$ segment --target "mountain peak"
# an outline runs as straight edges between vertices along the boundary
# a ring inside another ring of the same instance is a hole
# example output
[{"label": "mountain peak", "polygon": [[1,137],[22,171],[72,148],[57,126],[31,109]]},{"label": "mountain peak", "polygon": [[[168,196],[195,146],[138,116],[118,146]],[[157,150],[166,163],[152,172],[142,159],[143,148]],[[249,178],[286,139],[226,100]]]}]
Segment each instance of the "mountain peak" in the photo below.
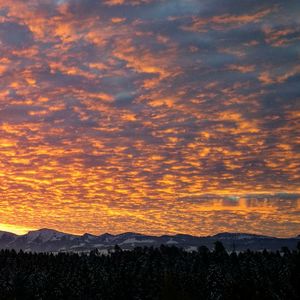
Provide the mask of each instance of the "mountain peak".
[{"label": "mountain peak", "polygon": [[5,235],[8,236],[18,236],[16,234],[9,232],[4,231],[0,231],[0,238]]},{"label": "mountain peak", "polygon": [[259,238],[271,238],[271,237],[249,233],[245,233],[231,232],[226,232],[222,233],[219,233],[211,237],[221,239],[233,238],[242,239]]},{"label": "mountain peak", "polygon": [[38,230],[32,231],[27,232],[29,233],[25,235],[23,235],[27,237],[29,241],[42,240],[40,241],[44,242],[51,240],[54,240],[63,236],[67,236],[68,234],[57,231],[57,230],[45,228],[43,228]]},{"label": "mountain peak", "polygon": [[30,232],[49,232],[53,233],[56,232],[60,232],[54,229],[46,228],[40,228],[40,229],[29,231]]}]

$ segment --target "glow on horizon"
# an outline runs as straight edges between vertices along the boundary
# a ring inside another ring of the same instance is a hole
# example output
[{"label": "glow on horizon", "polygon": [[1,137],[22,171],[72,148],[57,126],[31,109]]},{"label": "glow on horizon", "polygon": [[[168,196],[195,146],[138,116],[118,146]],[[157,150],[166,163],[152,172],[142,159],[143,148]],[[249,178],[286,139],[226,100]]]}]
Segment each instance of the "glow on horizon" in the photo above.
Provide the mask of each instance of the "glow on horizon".
[{"label": "glow on horizon", "polygon": [[0,223],[0,231],[9,232],[14,233],[18,235],[22,235],[28,233],[30,231],[35,230],[37,229],[33,228],[26,227],[10,224],[4,224]]},{"label": "glow on horizon", "polygon": [[[118,217],[120,212],[118,210],[109,212],[109,216],[99,227],[96,219],[91,221],[87,220],[85,221],[77,220],[77,226],[75,226],[70,214],[67,215],[73,222],[67,224],[65,221],[67,217],[61,219],[61,225],[56,225],[51,216],[43,215],[43,223],[36,223],[36,229],[45,228],[54,229],[63,232],[81,235],[87,233],[98,235],[105,233],[118,234],[130,231],[145,234],[161,235],[166,234],[190,234],[198,236],[205,236],[223,232],[246,232],[281,237],[289,237],[299,235],[299,223],[298,212],[300,209],[300,199],[295,197],[289,198],[289,194],[273,197],[263,194],[262,195],[234,196],[224,196],[209,195],[205,198],[200,199],[191,197],[185,199],[186,207],[182,206],[180,202],[169,208],[168,215],[163,219],[158,211],[153,211],[153,215],[149,217],[147,211],[143,214],[135,215],[133,211],[127,211],[123,210],[123,216],[126,222],[128,228],[124,229],[124,223],[111,222],[111,224],[107,223],[112,219]],[[26,233],[29,229],[21,226],[2,224],[2,228],[8,231],[12,229],[16,232]],[[141,219],[139,226],[134,226],[126,220],[131,216]],[[182,220],[181,225],[176,221],[179,216]],[[202,226],[199,230],[198,219]],[[21,223],[26,224],[25,218]],[[286,219],[290,220],[286,225]],[[190,224],[188,230],[186,224]],[[273,223],[272,227],[268,223]]]}]

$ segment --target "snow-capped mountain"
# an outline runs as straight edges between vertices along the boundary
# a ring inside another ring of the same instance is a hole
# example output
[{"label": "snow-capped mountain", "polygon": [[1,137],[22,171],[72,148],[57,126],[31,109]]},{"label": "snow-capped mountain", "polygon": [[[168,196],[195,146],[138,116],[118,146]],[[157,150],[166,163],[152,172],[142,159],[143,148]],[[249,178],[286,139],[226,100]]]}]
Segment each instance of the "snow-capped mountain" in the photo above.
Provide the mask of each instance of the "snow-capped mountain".
[{"label": "snow-capped mountain", "polygon": [[196,250],[201,246],[206,246],[211,249],[216,241],[221,241],[228,251],[236,250],[241,251],[249,249],[254,250],[261,250],[265,249],[274,250],[280,250],[281,247],[287,247],[294,250],[300,240],[299,236],[294,238],[278,238],[266,236],[244,233],[221,233],[213,236],[199,237],[183,234],[158,236],[144,235],[130,232],[117,235],[113,235],[106,233],[98,236],[90,234],[77,235],[69,234],[50,229],[39,229],[41,230],[31,231],[24,235],[18,235],[7,232],[0,232],[0,248],[5,249],[12,249],[37,252],[64,252],[68,251],[79,252],[85,252],[98,248],[101,252],[106,252],[112,249],[117,245],[124,249],[131,249],[139,246],[143,247],[148,246],[158,247],[163,244],[167,246],[175,246],[184,248],[189,251]]},{"label": "snow-capped mountain", "polygon": [[49,229],[41,229],[39,230],[33,231],[29,231],[27,235],[26,233],[27,240],[30,242],[37,241],[35,242],[39,241],[43,243],[50,241],[54,241],[62,239],[62,238],[68,236],[72,236],[55,230]]}]

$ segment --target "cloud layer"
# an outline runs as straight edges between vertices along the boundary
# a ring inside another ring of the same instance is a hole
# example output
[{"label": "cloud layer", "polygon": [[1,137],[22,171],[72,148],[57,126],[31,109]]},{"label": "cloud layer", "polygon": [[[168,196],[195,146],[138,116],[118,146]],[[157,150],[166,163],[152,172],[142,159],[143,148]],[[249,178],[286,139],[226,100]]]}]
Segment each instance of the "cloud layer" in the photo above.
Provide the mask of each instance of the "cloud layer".
[{"label": "cloud layer", "polygon": [[[52,227],[78,233],[78,228],[96,233],[107,231],[115,233],[128,230],[151,233],[178,232],[205,234],[226,230],[252,231],[271,234],[288,235],[299,233],[299,192],[300,42],[299,1],[228,1],[222,6],[218,0],[114,0],[110,1],[90,0],[0,0],[0,213],[1,223],[38,227]],[[227,205],[226,197],[239,196],[237,203]]]}]

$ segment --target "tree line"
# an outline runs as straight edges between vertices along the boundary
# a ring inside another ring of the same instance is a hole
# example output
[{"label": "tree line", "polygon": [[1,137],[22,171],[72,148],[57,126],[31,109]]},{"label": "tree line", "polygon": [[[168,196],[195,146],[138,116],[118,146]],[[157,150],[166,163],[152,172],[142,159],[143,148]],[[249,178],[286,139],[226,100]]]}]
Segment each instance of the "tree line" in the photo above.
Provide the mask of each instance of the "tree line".
[{"label": "tree line", "polygon": [[40,253],[26,253],[22,251],[0,250],[0,300],[31,300],[38,299],[43,300],[76,299],[91,300],[95,299],[112,300],[164,300],[168,299],[177,300],[220,300],[281,299],[293,300],[300,299],[300,242],[297,249],[291,252],[288,248],[284,248],[279,252],[270,252],[265,250],[261,252],[248,251],[239,253],[234,252],[228,253],[220,242],[216,242],[214,250],[210,251],[206,246],[199,247],[197,251],[188,252],[175,246],[170,247],[162,245],[158,248],[148,247],[138,247],[131,251],[123,251],[120,247],[116,246],[113,252],[108,255],[103,255],[96,249],[87,254],[65,253],[54,254]]}]

